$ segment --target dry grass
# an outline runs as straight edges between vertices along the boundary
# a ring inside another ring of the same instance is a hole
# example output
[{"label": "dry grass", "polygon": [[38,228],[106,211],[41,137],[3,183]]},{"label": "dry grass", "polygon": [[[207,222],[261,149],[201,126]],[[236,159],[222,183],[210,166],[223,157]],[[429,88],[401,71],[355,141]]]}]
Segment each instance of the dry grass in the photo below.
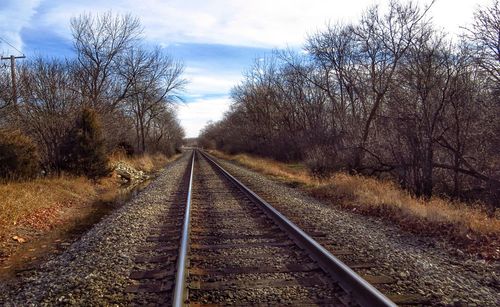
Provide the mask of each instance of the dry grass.
[{"label": "dry grass", "polygon": [[92,182],[85,178],[81,177],[60,177],[56,178],[50,178],[38,179],[27,182],[17,182],[0,184],[0,235],[9,228],[23,222],[34,223],[36,219],[42,215],[49,215],[45,218],[53,217],[60,208],[76,202],[84,202],[92,200],[97,196],[96,187]]},{"label": "dry grass", "polygon": [[318,182],[314,179],[305,171],[305,169],[298,165],[292,165],[278,162],[270,159],[254,157],[246,154],[228,155],[219,151],[210,151],[215,156],[227,160],[234,161],[266,175],[269,175],[286,182],[291,183],[309,184]]},{"label": "dry grass", "polygon": [[400,215],[402,220],[414,219],[420,223],[426,223],[444,225],[455,225],[465,235],[470,232],[487,235],[500,234],[500,219],[496,217],[489,217],[485,210],[480,207],[436,197],[429,200],[414,197],[390,181],[383,181],[362,176],[354,176],[343,173],[339,173],[326,180],[315,185],[311,190],[318,197],[340,200],[340,205],[354,207],[364,211],[383,210],[390,210]]},{"label": "dry grass", "polygon": [[495,216],[489,216],[484,208],[477,205],[462,203],[436,197],[429,200],[414,197],[392,182],[361,176],[355,176],[343,173],[337,173],[327,179],[319,180],[309,175],[305,168],[297,168],[287,164],[243,154],[231,156],[213,150],[212,154],[224,159],[231,160],[257,171],[289,183],[297,184],[311,195],[344,209],[370,215],[382,216],[398,224],[401,228],[423,234],[443,236],[460,246],[472,251],[481,253],[484,258],[500,258],[500,251],[497,244],[500,240],[500,215],[497,209]]}]

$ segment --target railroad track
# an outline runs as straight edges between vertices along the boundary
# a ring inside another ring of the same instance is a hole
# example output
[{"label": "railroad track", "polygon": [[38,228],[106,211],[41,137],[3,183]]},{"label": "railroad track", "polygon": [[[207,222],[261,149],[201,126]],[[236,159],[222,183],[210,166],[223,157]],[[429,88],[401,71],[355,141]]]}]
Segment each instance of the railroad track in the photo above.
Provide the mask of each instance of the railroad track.
[{"label": "railroad track", "polygon": [[[130,277],[138,282],[127,290],[136,293],[137,303],[180,306],[229,305],[290,305],[303,306],[312,305],[331,306],[350,305],[373,306],[395,306],[393,303],[294,224],[223,169],[207,154],[195,150],[177,191],[172,197],[174,204],[165,218],[163,226],[154,230],[145,247],[141,251],[145,256],[138,257],[137,261],[140,265],[140,270],[134,271]],[[322,234],[314,233],[316,237]]]}]

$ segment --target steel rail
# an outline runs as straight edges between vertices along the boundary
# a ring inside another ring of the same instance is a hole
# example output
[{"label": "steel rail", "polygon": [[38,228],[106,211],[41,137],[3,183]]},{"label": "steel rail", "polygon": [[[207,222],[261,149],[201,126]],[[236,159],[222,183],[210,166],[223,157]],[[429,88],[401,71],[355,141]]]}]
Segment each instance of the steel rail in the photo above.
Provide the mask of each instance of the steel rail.
[{"label": "steel rail", "polygon": [[202,155],[239,189],[244,193],[277,223],[280,228],[287,232],[296,243],[310,254],[311,258],[317,262],[323,270],[330,274],[334,279],[351,297],[356,302],[362,306],[398,306],[380,292],[340,260],[333,255],[316,241],[268,203],[248,188],[223,168],[209,155],[203,151],[199,151]]},{"label": "steel rail", "polygon": [[194,164],[196,152],[194,149],[192,153],[190,177],[188,192],[187,196],[184,220],[182,228],[182,232],[181,243],[178,257],[176,273],[174,295],[172,301],[172,306],[177,307],[183,306],[186,299],[186,286],[187,268],[186,270],[187,262],[187,257],[189,245],[190,219],[192,188],[194,168]]}]

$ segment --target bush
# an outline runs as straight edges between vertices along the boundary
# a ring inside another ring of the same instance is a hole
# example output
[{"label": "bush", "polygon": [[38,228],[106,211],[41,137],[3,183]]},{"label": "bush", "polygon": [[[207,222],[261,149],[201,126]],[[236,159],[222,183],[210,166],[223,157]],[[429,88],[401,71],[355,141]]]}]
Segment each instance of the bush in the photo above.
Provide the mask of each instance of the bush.
[{"label": "bush", "polygon": [[321,146],[316,146],[306,151],[305,156],[305,163],[310,172],[314,177],[323,178],[327,177],[335,171],[339,169],[336,154],[332,154],[333,150],[327,147]]},{"label": "bush", "polygon": [[108,164],[104,140],[102,136],[102,129],[97,114],[91,109],[86,108],[82,112],[81,116],[77,119],[75,126],[70,130],[62,147],[63,163],[62,169],[76,175],[83,175],[95,179],[109,174]]},{"label": "bush", "polygon": [[0,130],[0,178],[14,180],[32,178],[36,176],[39,170],[39,158],[36,146],[30,138],[18,131]]},{"label": "bush", "polygon": [[118,143],[117,148],[118,149],[122,151],[129,157],[133,156],[135,152],[134,148],[129,142],[125,141],[120,141],[122,142]]}]

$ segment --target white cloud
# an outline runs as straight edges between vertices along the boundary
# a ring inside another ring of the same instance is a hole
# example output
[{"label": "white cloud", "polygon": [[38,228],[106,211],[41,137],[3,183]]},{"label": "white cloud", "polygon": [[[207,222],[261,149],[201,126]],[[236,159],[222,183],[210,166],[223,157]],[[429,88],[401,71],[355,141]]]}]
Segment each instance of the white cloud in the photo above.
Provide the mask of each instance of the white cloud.
[{"label": "white cloud", "polygon": [[[69,18],[85,11],[98,12],[109,10],[122,13],[129,12],[140,17],[145,28],[145,34],[147,38],[158,43],[181,42],[212,43],[260,47],[283,47],[287,45],[297,46],[302,44],[307,34],[323,28],[329,22],[356,20],[367,7],[375,3],[387,3],[388,0],[379,1],[369,0],[275,0],[271,1],[267,0],[213,0],[209,1],[199,0],[141,0],[139,6],[137,0],[105,0],[97,2],[93,1],[45,1],[52,4],[43,17],[44,22],[69,35],[68,25]],[[458,32],[459,27],[468,23],[477,4],[487,5],[491,0],[460,1],[450,0],[441,0],[436,2],[431,12],[435,23],[454,33]],[[430,4],[431,0],[419,0],[420,5]]]},{"label": "white cloud", "polygon": [[[180,43],[212,43],[260,47],[283,47],[287,45],[298,46],[302,44],[307,34],[323,28],[329,22],[356,20],[369,5],[376,3],[387,3],[388,0],[263,0],[207,0],[143,0],[139,3],[135,0],[102,0],[98,2],[87,0],[68,1],[64,0],[45,0],[41,3],[44,9],[37,21],[66,37],[70,37],[69,18],[85,12],[103,12],[109,10],[121,13],[130,13],[140,17],[145,28],[145,36],[150,40],[159,44]],[[476,5],[488,5],[492,0],[457,1],[453,0],[438,0],[430,13],[437,25],[455,34],[459,32],[459,28],[470,22]],[[7,0],[7,5],[0,6],[0,33],[10,39],[18,46],[22,46],[19,35],[20,30],[29,22],[40,0]],[[419,0],[420,5],[430,4],[431,0]]]},{"label": "white cloud", "polygon": [[75,15],[85,10],[95,12],[110,9],[121,12],[131,12],[141,18],[146,30],[145,35],[153,41],[162,41],[208,43],[261,47],[283,47],[287,45],[301,45],[307,33],[323,27],[329,19],[341,18],[348,19],[360,15],[360,8],[364,8],[370,0],[333,1],[317,0],[275,0],[271,1],[263,0],[227,0],[195,1],[174,0],[170,1],[158,0],[142,0],[139,7],[136,0],[123,0],[118,3],[106,1],[101,1],[98,6],[92,5],[85,6],[81,0],[76,6],[73,2],[61,2],[48,13],[45,20],[50,23],[67,24],[67,15]]},{"label": "white cloud", "polygon": [[452,35],[457,36],[463,33],[463,27],[469,26],[473,21],[473,14],[479,6],[484,7],[491,6],[494,0],[455,1],[457,0],[437,0],[431,10],[431,15],[433,23],[444,31]]},{"label": "white cloud", "polygon": [[17,49],[22,51],[23,47],[23,43],[20,34],[22,29],[30,23],[31,19],[36,12],[36,8],[39,4],[41,0],[27,0],[23,1],[15,0],[4,0],[0,6],[0,36],[4,41],[0,41],[0,55],[12,55],[10,54],[18,55],[19,52],[4,42],[7,41]]},{"label": "white cloud", "polygon": [[218,73],[216,72],[210,73],[204,70],[193,72],[187,68],[185,76],[189,83],[187,87],[187,91],[189,95],[204,95],[215,94],[228,93],[233,86],[237,84],[238,81],[241,77],[241,75],[226,73]]},{"label": "white cloud", "polygon": [[186,137],[196,137],[202,128],[210,121],[216,121],[221,119],[224,113],[228,110],[231,103],[229,97],[222,97],[224,98],[202,99],[198,99],[190,103],[179,105],[177,112],[179,119],[186,132]]}]

